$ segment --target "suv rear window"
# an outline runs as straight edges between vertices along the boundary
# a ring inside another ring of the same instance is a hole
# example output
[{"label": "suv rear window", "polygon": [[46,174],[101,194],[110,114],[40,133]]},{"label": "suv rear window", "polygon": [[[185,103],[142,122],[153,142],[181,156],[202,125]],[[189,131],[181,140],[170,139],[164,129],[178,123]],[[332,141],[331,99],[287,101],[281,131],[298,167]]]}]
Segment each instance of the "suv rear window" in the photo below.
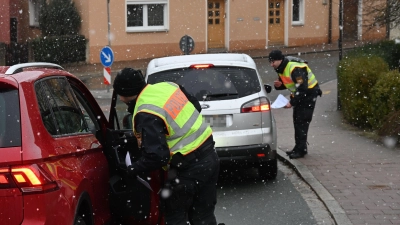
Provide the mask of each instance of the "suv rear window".
[{"label": "suv rear window", "polygon": [[256,71],[253,69],[238,67],[211,67],[203,69],[186,68],[164,71],[152,74],[148,76],[148,83],[152,84],[160,82],[168,81],[177,83],[183,86],[186,90],[200,101],[207,100],[220,100],[241,98],[261,91],[261,86]]},{"label": "suv rear window", "polygon": [[2,89],[0,92],[0,148],[21,146],[21,133],[20,114],[20,110],[19,102],[18,91],[14,89]]}]

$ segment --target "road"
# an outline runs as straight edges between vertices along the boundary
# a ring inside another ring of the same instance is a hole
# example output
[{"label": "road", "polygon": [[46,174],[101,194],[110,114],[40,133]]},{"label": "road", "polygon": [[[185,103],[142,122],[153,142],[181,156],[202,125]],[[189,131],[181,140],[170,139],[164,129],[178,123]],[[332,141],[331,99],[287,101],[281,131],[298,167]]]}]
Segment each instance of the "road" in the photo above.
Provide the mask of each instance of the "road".
[{"label": "road", "polygon": [[[278,166],[279,170],[276,180],[272,181],[263,181],[257,178],[257,171],[254,169],[246,170],[222,169],[218,184],[218,201],[216,209],[216,215],[219,223],[224,223],[227,225],[287,224],[300,224],[305,225],[324,224],[328,225],[334,223],[326,209],[313,192],[292,170],[280,162]],[[320,84],[336,79],[336,66],[338,62],[339,52],[330,52],[328,53],[316,53],[298,56],[308,61],[310,66]],[[267,59],[255,59],[260,74],[264,83],[272,85],[274,80],[277,79],[277,74],[270,65]],[[104,94],[104,90],[93,90],[93,94],[99,103],[104,106],[109,104],[111,93]],[[288,95],[288,91],[279,91],[273,90],[269,95],[271,100],[275,100],[278,94]]]},{"label": "road", "polygon": [[[276,180],[263,182],[256,179],[256,171],[249,170],[243,171],[222,171],[218,187],[218,202],[216,210],[216,214],[219,221],[228,225],[257,224],[301,224],[305,225],[310,224],[335,224],[326,209],[314,193],[291,169],[280,163],[278,175]],[[302,59],[307,60],[310,67],[320,84],[336,79],[336,67],[339,60],[339,52],[330,52],[328,53],[314,53],[300,56]],[[270,65],[267,59],[255,59],[259,72],[264,83],[272,85],[274,80],[277,79],[277,74]],[[270,100],[275,100],[278,94],[288,95],[290,93],[286,90],[280,91],[274,90],[270,94]]]}]

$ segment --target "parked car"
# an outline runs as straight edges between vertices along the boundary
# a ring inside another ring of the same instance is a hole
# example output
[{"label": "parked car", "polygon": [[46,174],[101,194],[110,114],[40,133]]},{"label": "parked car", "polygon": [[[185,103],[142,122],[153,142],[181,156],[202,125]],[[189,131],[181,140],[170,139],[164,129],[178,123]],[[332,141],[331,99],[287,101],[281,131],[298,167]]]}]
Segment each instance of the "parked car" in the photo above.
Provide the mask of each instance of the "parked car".
[{"label": "parked car", "polygon": [[268,95],[271,90],[271,86],[263,85],[254,61],[251,57],[245,54],[221,53],[219,54],[206,54],[173,56],[153,59],[149,62],[146,74],[146,79],[149,84],[167,81],[180,84],[190,93],[198,99],[201,105],[205,121],[209,123],[212,129],[217,152],[221,160],[221,165],[241,167],[257,167],[262,179],[275,179],[277,174],[277,157],[276,153],[277,141],[276,123],[270,107],[270,101]]},{"label": "parked car", "polygon": [[123,116],[127,108],[117,107],[117,95],[113,95],[109,121],[104,115],[100,107],[86,86],[75,76],[63,70],[61,66],[49,63],[25,63],[8,67],[0,66],[0,224],[64,224],[68,225],[131,224],[162,224],[163,219],[159,210],[159,198],[157,192],[160,188],[163,172],[158,171],[141,175],[142,179],[150,183],[153,192],[137,180],[126,176],[124,170],[126,166],[124,161],[128,151],[133,161],[141,155],[131,129],[124,129],[122,125]]}]

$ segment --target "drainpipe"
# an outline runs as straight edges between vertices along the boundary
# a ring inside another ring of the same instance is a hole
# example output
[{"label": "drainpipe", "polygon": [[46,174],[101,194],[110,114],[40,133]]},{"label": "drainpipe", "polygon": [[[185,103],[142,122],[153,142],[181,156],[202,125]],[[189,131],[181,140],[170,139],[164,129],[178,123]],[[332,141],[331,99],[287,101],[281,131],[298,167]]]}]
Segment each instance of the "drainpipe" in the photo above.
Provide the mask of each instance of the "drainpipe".
[{"label": "drainpipe", "polygon": [[329,0],[329,8],[328,23],[328,44],[331,44],[332,42],[332,0]]}]

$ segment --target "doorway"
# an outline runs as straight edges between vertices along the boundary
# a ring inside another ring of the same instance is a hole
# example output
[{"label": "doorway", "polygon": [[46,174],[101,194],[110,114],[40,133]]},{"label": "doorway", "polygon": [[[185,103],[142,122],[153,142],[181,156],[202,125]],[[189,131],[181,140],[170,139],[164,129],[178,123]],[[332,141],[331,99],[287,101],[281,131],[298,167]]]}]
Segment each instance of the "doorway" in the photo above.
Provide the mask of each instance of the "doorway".
[{"label": "doorway", "polygon": [[268,44],[269,46],[274,45],[283,45],[284,43],[284,0],[269,0],[268,3]]},{"label": "doorway", "polygon": [[357,18],[358,12],[358,0],[345,0],[347,1],[343,1],[343,39],[346,41],[355,41],[357,40],[358,32],[358,22]]},{"label": "doorway", "polygon": [[214,49],[225,48],[225,13],[225,0],[209,0],[208,3],[208,17],[207,21],[208,25],[207,30],[208,28],[208,49]]}]

